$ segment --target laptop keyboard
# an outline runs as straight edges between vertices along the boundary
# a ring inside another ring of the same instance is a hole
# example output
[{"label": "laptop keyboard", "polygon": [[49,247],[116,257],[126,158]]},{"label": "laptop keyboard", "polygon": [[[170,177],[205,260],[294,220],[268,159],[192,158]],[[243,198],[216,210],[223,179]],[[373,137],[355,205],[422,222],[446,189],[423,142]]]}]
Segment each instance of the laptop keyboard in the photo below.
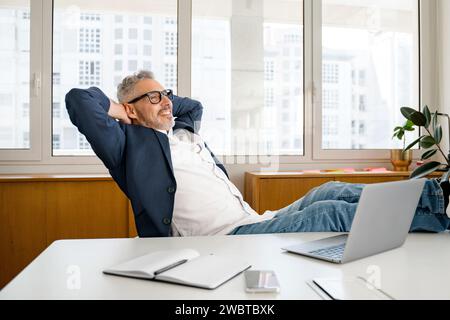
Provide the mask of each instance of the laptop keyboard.
[{"label": "laptop keyboard", "polygon": [[316,255],[323,256],[333,260],[341,260],[342,257],[344,252],[345,244],[345,243],[339,245],[326,248],[318,249],[319,250],[310,251],[309,253]]}]

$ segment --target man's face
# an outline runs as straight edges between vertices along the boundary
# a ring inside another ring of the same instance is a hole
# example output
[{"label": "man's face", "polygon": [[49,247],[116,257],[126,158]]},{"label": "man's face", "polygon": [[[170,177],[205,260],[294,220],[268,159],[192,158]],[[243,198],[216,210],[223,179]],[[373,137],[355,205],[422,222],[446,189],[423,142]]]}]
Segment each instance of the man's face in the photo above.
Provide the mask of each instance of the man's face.
[{"label": "man's face", "polygon": [[[168,131],[174,126],[174,119],[172,113],[172,102],[167,96],[161,95],[161,101],[158,103],[152,103],[149,97],[145,96],[132,104],[124,104],[126,108],[128,116],[138,124],[150,128]],[[157,81],[149,79],[145,79],[138,82],[135,87],[134,96],[129,97],[128,101],[153,91],[163,91],[164,89]],[[158,98],[158,93],[155,93],[151,95]]]}]

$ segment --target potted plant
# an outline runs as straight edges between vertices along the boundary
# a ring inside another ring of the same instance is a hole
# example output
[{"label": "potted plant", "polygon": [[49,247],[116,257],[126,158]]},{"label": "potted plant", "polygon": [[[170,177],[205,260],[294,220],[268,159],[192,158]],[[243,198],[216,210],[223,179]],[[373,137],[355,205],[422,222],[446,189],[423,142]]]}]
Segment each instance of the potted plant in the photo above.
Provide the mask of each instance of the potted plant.
[{"label": "potted plant", "polygon": [[427,105],[422,109],[422,112],[406,107],[401,108],[401,112],[405,118],[413,123],[417,127],[422,128],[421,135],[404,149],[404,151],[408,151],[416,145],[419,144],[425,151],[420,158],[423,160],[428,160],[439,152],[442,156],[445,162],[444,164],[438,161],[429,161],[418,167],[414,170],[410,176],[410,178],[420,178],[438,170],[444,172],[443,179],[448,180],[448,176],[450,171],[450,164],[449,160],[450,156],[446,156],[442,150],[440,144],[442,140],[443,131],[441,126],[438,122],[438,116],[445,115],[438,112],[431,113]]},{"label": "potted plant", "polygon": [[393,165],[395,171],[408,171],[410,165],[412,161],[412,149],[406,150],[406,132],[410,132],[415,130],[414,124],[411,120],[407,120],[403,126],[397,126],[394,130],[394,134],[392,138],[397,138],[403,142],[403,149],[391,149],[391,162]]}]

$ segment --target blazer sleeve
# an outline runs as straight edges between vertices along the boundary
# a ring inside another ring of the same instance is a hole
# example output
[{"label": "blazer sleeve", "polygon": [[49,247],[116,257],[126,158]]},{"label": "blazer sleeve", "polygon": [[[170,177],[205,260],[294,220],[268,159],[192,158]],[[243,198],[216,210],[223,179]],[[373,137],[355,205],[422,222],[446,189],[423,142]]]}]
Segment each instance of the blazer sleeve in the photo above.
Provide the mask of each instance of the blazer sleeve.
[{"label": "blazer sleeve", "polygon": [[125,133],[117,121],[108,115],[110,104],[109,98],[99,89],[95,87],[87,89],[73,89],[68,92],[65,98],[66,106],[69,115],[72,122],[87,139],[96,154],[103,162],[108,169],[113,169],[121,164],[125,143]]},{"label": "blazer sleeve", "polygon": [[173,102],[173,114],[176,118],[177,126],[180,127],[189,127],[193,129],[193,132],[197,133],[200,129],[201,120],[202,118],[203,108],[202,104],[198,101],[188,98],[182,98],[174,95]]}]

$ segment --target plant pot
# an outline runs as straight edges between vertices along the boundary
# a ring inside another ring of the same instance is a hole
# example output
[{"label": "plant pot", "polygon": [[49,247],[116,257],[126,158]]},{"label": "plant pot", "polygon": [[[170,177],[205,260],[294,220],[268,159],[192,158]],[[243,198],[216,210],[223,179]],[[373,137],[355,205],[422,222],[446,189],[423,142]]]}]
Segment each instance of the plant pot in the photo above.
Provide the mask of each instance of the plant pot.
[{"label": "plant pot", "polygon": [[412,150],[408,150],[404,153],[402,149],[393,149],[390,151],[391,155],[391,163],[393,164],[394,170],[395,171],[403,171],[401,172],[409,171],[409,167],[412,161]]}]

